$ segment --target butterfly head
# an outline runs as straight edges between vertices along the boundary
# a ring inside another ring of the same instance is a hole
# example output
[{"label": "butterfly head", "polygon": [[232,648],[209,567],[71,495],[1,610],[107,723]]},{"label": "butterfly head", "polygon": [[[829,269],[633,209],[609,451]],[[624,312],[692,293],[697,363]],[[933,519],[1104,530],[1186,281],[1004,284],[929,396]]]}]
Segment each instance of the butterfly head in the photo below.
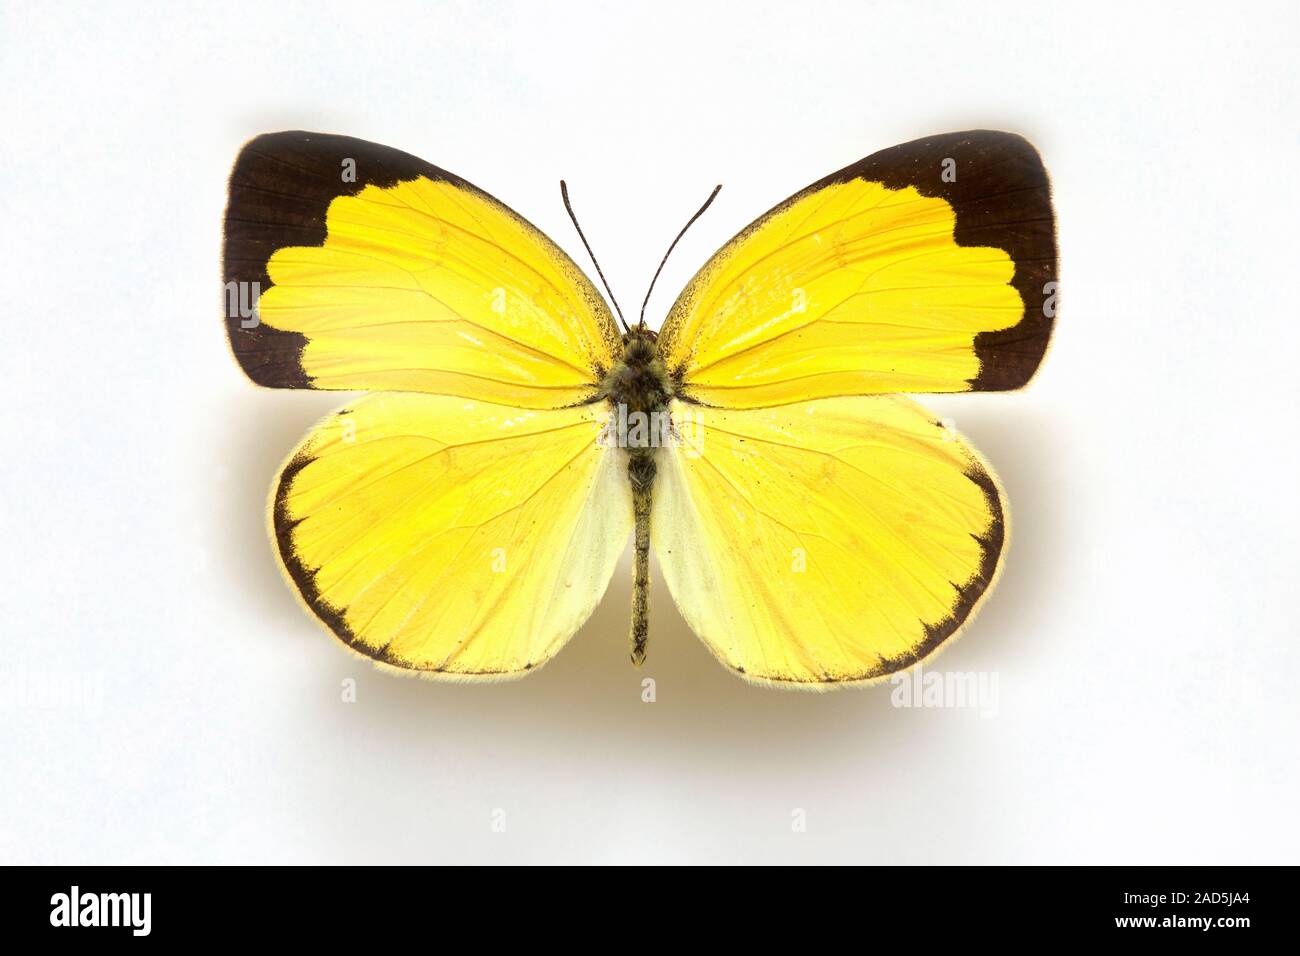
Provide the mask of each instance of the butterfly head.
[{"label": "butterfly head", "polygon": [[621,337],[626,355],[630,347],[642,352],[647,344],[653,352],[658,336],[657,331],[647,328],[642,325],[638,325],[633,327]]}]

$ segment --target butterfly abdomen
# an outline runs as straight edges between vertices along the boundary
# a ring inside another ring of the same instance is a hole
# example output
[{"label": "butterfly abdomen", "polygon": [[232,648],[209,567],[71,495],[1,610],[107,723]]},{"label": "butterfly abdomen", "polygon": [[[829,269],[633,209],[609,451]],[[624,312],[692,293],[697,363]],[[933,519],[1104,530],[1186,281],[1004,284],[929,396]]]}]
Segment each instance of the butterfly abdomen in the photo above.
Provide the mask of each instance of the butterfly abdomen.
[{"label": "butterfly abdomen", "polygon": [[652,503],[652,488],[656,470],[656,463],[652,452],[647,449],[639,449],[629,456],[628,473],[632,490],[634,517],[634,571],[631,632],[631,658],[635,666],[640,666],[645,659],[648,640],[650,522]]}]

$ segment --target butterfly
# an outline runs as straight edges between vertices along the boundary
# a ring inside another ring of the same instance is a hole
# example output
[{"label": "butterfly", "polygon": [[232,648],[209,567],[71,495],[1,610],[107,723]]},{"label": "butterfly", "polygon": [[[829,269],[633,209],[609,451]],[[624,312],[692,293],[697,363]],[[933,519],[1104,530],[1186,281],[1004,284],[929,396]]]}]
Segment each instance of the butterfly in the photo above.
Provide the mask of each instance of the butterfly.
[{"label": "butterfly", "polygon": [[993,130],[936,135],[874,153],[792,195],[727,242],[688,283],[657,332],[626,320],[557,244],[505,205],[462,178],[399,150],[339,135],[289,131],[262,135],[244,145],[231,173],[224,227],[225,321],[235,359],[259,386],[366,392],[315,426],[286,460],[270,495],[268,525],[284,571],[310,612],[350,649],[383,665],[440,679],[516,678],[547,662],[594,611],[630,538],[633,542],[631,658],[640,665],[649,641],[649,549],[687,623],[724,665],[750,681],[815,688],[879,679],[923,660],[959,631],[994,583],[1006,539],[1006,504],[993,470],[956,431],[901,394],[1019,389],[1034,374],[1049,342],[1057,301],[1057,241],[1048,179],[1037,151],[1023,137]]}]

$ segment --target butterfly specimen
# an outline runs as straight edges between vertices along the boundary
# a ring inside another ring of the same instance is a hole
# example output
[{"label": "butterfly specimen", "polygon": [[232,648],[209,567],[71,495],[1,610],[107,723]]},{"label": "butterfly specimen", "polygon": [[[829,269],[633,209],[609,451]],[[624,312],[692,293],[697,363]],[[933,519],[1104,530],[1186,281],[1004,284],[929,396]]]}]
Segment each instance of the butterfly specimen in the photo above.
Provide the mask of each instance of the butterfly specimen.
[{"label": "butterfly specimen", "polygon": [[652,546],[682,616],[723,664],[749,680],[810,687],[878,679],[925,658],[958,631],[994,582],[1005,542],[1006,508],[993,471],[957,433],[901,394],[1005,390],[1025,385],[1047,348],[1055,311],[1057,251],[1048,180],[1034,147],[1012,133],[972,131],[929,137],[872,154],[793,195],[728,241],[687,284],[658,332],[615,316],[597,288],[552,240],[493,197],[451,173],[397,150],[343,136],[290,131],[259,136],[241,149],[230,179],[224,243],[226,323],[235,357],[252,381],[265,386],[366,392],[317,425],[288,458],[271,493],[269,521],[282,566],[311,612],[351,649],[386,665],[450,679],[517,677],[549,660],[593,612],[630,537],[634,540],[631,658],[644,660],[649,633],[649,552]]}]

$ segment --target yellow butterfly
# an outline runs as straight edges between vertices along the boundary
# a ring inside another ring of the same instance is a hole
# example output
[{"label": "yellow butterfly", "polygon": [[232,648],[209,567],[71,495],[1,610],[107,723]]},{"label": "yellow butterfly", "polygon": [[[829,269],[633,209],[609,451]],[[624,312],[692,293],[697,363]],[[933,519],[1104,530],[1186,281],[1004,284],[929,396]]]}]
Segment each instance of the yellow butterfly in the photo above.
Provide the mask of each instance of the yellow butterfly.
[{"label": "yellow butterfly", "polygon": [[226,322],[234,355],[250,378],[263,386],[368,391],[316,426],[287,460],[270,497],[270,526],[285,571],[313,614],[350,648],[385,665],[450,679],[518,677],[549,660],[595,609],[629,538],[634,537],[632,659],[646,655],[650,546],[684,618],[723,664],[750,680],[812,687],[877,679],[920,661],[958,631],[994,581],[1005,541],[1004,507],[996,478],[974,449],[902,393],[1015,389],[1031,378],[1047,347],[1056,303],[1056,241],[1048,180],[1034,147],[1012,133],[973,131],[929,137],[873,154],[806,188],[758,219],[720,249],[681,292],[658,335],[641,322],[620,329],[599,291],[557,245],[509,208],[464,180],[406,153],[348,137],[301,132],[263,134],[242,148],[230,178],[224,245]]}]

